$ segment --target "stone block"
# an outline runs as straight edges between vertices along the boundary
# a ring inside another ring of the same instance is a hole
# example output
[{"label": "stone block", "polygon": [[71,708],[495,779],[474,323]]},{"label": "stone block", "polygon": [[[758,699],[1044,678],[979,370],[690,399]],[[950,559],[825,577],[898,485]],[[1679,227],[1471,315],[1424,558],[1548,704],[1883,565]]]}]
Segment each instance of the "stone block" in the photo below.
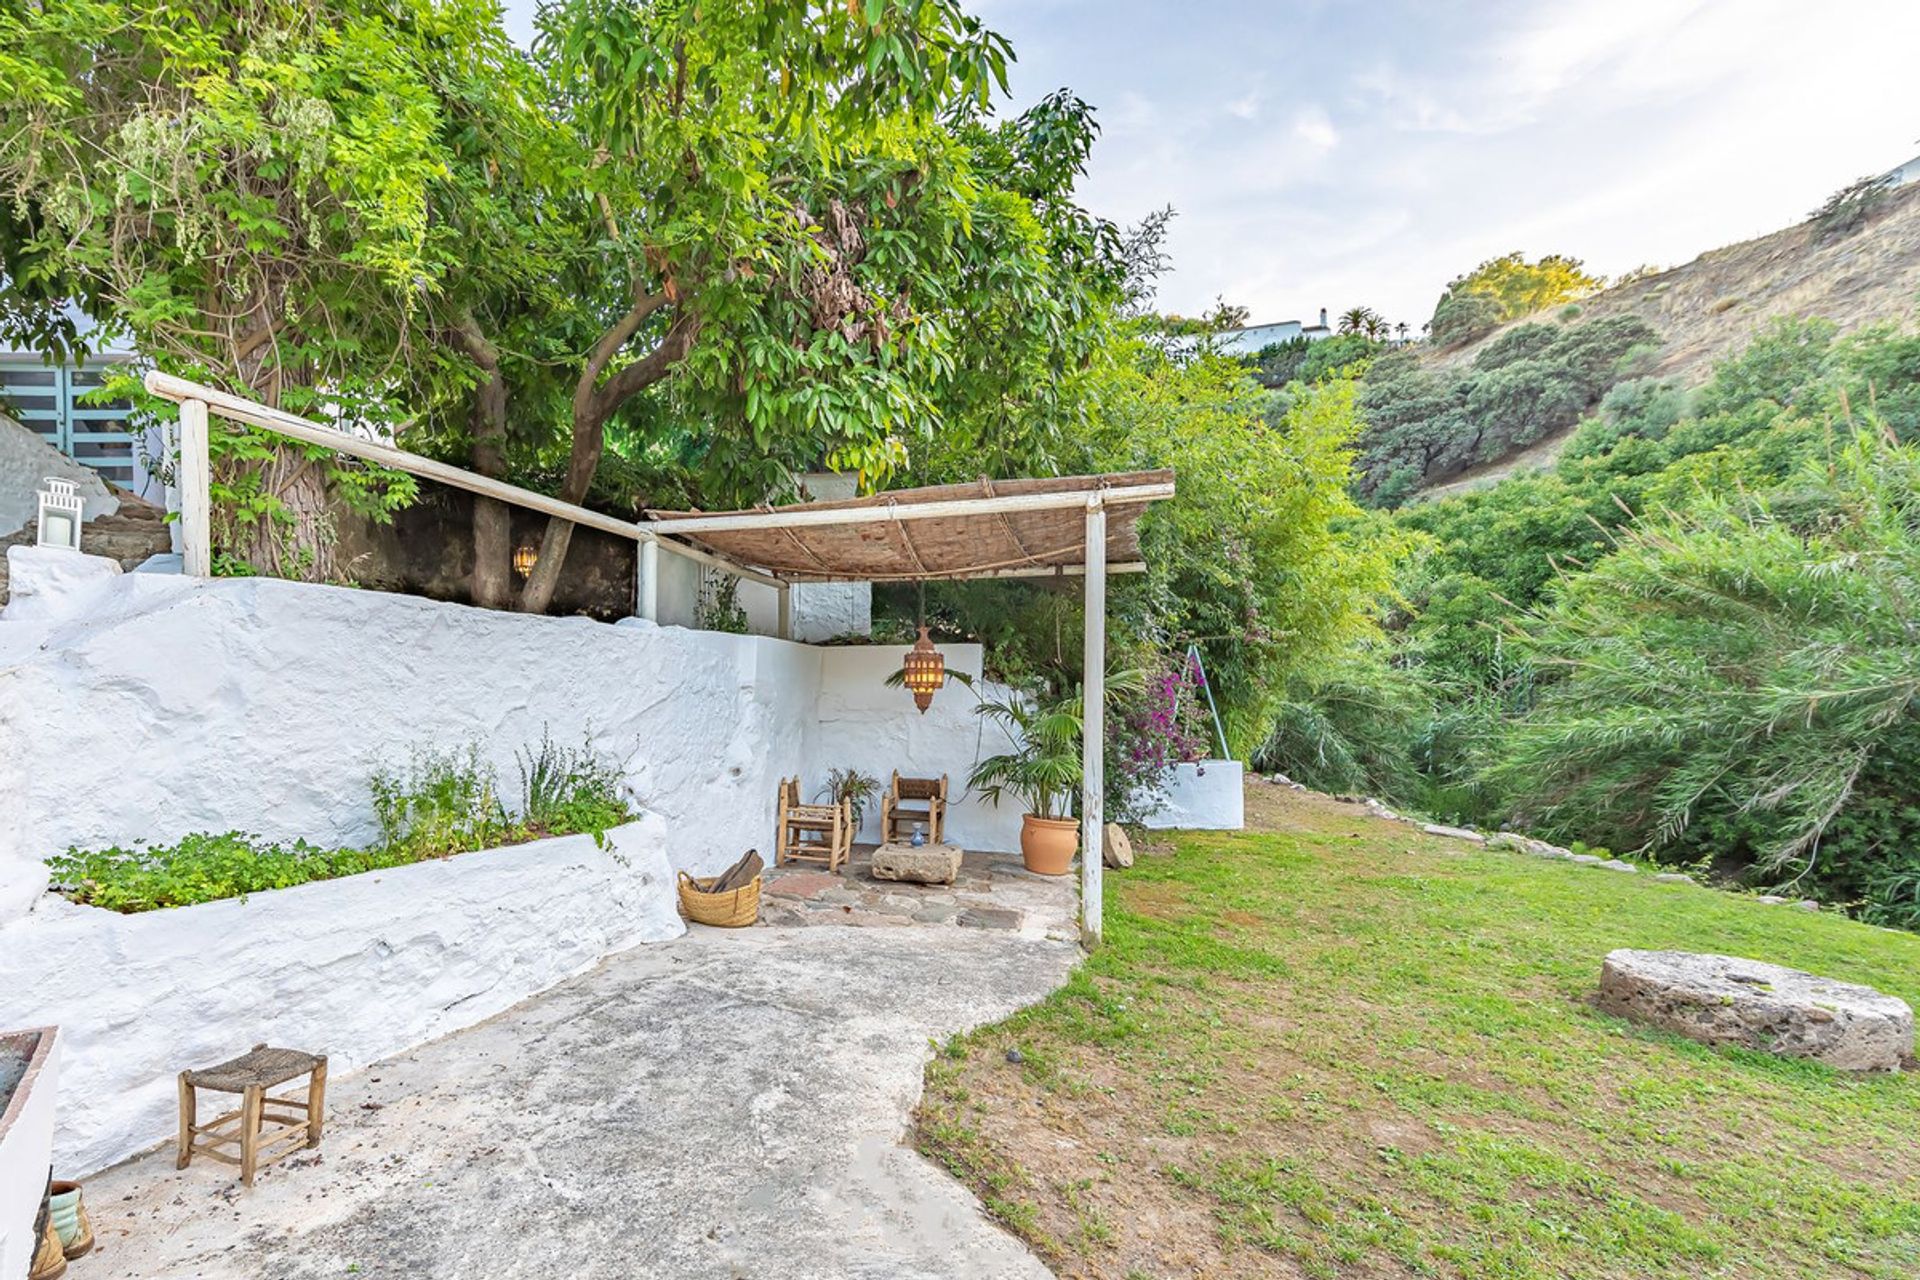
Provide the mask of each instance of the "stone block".
[{"label": "stone block", "polygon": [[962,850],[955,846],[946,844],[930,844],[918,847],[903,843],[888,843],[877,848],[872,857],[871,874],[878,880],[931,884],[952,884],[959,873],[962,861]]},{"label": "stone block", "polygon": [[1720,955],[1622,949],[1610,953],[1604,961],[1597,1002],[1600,1009],[1710,1044],[1731,1044],[1785,1056],[1807,1058],[1847,1071],[1896,1071],[1913,1052],[1915,1019],[1907,1003],[1868,987],[1841,982],[1768,963]]}]

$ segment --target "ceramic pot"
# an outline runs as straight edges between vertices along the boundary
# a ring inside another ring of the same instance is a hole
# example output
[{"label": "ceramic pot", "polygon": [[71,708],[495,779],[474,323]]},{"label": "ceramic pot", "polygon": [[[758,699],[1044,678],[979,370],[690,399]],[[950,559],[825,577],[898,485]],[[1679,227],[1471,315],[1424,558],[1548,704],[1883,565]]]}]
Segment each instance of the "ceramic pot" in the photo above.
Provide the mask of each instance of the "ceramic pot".
[{"label": "ceramic pot", "polygon": [[1070,869],[1079,840],[1079,824],[1077,820],[1040,818],[1030,813],[1023,816],[1021,843],[1024,864],[1029,871],[1045,875],[1066,875]]}]

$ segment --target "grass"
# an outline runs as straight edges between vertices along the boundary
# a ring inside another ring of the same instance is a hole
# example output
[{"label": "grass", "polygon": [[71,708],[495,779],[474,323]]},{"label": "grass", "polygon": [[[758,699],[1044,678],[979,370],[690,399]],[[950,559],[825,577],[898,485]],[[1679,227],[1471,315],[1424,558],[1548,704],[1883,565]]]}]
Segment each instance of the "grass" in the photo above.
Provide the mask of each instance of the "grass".
[{"label": "grass", "polygon": [[1703,1046],[1600,1014],[1588,1003],[1604,953],[1619,946],[1715,951],[1786,963],[1920,1001],[1920,938],[1731,895],[1433,839],[1315,797],[1257,787],[1249,795],[1260,832],[1187,835],[1108,882],[1107,944],[1049,1001],[947,1045],[930,1067],[917,1135],[921,1149],[978,1189],[991,1210],[1065,1275],[1136,1279],[1194,1275],[1525,1277],[1776,1276],[1908,1277],[1920,1271],[1920,1073],[1853,1078],[1810,1063]]}]

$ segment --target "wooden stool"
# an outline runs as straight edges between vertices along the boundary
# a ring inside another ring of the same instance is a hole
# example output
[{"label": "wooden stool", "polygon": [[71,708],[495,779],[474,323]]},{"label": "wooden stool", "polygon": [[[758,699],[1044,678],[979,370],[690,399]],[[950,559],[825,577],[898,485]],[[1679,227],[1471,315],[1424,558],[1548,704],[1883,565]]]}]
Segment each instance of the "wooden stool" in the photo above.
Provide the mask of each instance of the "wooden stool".
[{"label": "wooden stool", "polygon": [[[182,1071],[179,1077],[180,1116],[176,1168],[185,1169],[195,1153],[240,1167],[242,1182],[251,1187],[257,1171],[304,1147],[317,1147],[321,1142],[327,1057],[261,1045],[244,1054],[210,1068]],[[196,1124],[196,1088],[243,1095],[242,1106],[203,1125]],[[305,1099],[268,1096],[267,1089],[302,1075],[310,1075]],[[219,1147],[238,1148],[238,1158]]]}]

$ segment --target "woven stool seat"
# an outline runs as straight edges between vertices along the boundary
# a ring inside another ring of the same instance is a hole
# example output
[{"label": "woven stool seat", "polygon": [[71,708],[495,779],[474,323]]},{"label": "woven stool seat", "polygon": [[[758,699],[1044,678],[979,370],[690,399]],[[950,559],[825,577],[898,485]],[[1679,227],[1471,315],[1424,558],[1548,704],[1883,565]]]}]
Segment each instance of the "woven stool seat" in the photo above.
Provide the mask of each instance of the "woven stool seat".
[{"label": "woven stool seat", "polygon": [[[180,1115],[176,1167],[185,1170],[196,1153],[240,1167],[243,1182],[251,1186],[257,1171],[300,1150],[319,1146],[323,1131],[327,1057],[259,1044],[244,1054],[210,1067],[183,1071],[178,1076]],[[243,1095],[241,1107],[202,1124],[198,1119],[197,1093],[199,1089]],[[305,1096],[268,1094],[270,1088],[306,1075]]]},{"label": "woven stool seat", "polygon": [[187,1083],[195,1087],[230,1093],[242,1093],[250,1086],[268,1088],[311,1072],[323,1060],[319,1056],[291,1049],[262,1046],[217,1065],[201,1069],[191,1069],[183,1073]]}]

